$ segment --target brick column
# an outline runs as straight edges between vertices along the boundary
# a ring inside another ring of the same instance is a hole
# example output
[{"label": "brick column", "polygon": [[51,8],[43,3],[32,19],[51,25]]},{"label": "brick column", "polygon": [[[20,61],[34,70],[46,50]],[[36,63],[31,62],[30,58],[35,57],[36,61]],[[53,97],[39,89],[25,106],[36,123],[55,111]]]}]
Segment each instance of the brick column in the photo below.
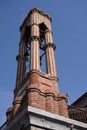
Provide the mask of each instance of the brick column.
[{"label": "brick column", "polygon": [[19,46],[19,55],[17,57],[18,64],[17,73],[16,86],[17,87],[19,87],[20,83],[25,79],[26,73],[26,59],[25,55],[26,51],[27,47],[26,49],[26,45],[24,41],[25,40],[21,40]]},{"label": "brick column", "polygon": [[20,81],[20,79],[19,79],[21,72],[20,74],[21,64],[21,60],[20,56],[21,50],[21,44],[19,42],[19,55],[17,55],[16,59],[18,62],[17,70],[17,74],[16,78],[17,76],[16,81],[16,87],[19,87]]},{"label": "brick column", "polygon": [[52,32],[48,30],[45,32],[46,49],[46,57],[47,63],[46,61],[47,65],[47,73],[54,77],[56,77],[57,76],[56,67],[54,54],[54,50],[55,46],[54,47],[52,36]]},{"label": "brick column", "polygon": [[26,60],[27,60],[25,55],[27,50],[26,46],[26,42],[25,44],[24,40],[21,40],[22,48],[21,53],[20,57],[21,55],[21,81],[23,81],[26,75]]},{"label": "brick column", "polygon": [[37,24],[33,24],[31,27],[31,52],[30,65],[30,70],[40,70],[40,60],[39,47],[39,26]]}]

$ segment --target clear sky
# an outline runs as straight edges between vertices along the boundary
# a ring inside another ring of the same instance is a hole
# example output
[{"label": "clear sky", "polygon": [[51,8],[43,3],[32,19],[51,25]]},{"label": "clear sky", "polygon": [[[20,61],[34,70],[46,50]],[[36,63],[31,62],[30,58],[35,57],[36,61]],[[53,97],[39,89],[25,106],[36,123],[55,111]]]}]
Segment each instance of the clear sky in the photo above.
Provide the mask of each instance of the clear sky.
[{"label": "clear sky", "polygon": [[46,13],[52,17],[52,27],[54,42],[55,43],[57,48],[55,52],[56,62],[59,79],[59,88],[62,93],[68,93],[70,97],[69,98],[69,105],[73,102],[83,94],[87,91],[87,0],[12,0],[0,0],[0,125],[6,121],[5,113],[8,107],[12,106],[13,96],[13,90],[15,86],[16,74],[17,63],[15,58],[18,53],[18,46],[20,39],[20,35],[19,28],[22,23],[22,22],[29,11],[31,9],[35,7],[39,8],[46,12]]}]

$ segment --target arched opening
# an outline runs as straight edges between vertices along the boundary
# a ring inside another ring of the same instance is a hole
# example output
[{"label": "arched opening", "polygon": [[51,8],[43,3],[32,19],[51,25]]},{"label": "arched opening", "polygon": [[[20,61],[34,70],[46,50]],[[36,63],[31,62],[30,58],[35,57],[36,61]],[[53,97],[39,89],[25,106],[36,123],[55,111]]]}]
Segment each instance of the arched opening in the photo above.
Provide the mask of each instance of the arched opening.
[{"label": "arched opening", "polygon": [[39,24],[40,38],[40,67],[41,71],[47,73],[46,66],[46,49],[45,38],[45,34],[46,30],[48,30],[47,26],[44,24],[44,22],[40,23],[42,24]]}]

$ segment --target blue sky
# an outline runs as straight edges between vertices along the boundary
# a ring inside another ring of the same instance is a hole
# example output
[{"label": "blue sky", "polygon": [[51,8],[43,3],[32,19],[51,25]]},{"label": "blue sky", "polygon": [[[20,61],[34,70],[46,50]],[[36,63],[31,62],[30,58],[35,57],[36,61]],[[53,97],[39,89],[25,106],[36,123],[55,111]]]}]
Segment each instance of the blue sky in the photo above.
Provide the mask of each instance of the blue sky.
[{"label": "blue sky", "polygon": [[87,0],[43,0],[45,1],[39,0],[30,0],[32,1],[26,0],[23,1],[19,0],[0,0],[0,62],[0,114],[0,125],[6,121],[5,113],[8,107],[12,106],[13,96],[13,90],[15,87],[16,73],[17,65],[16,58],[15,58],[18,53],[18,46],[20,38],[20,35],[19,28],[22,23],[22,22],[29,11],[31,9],[35,7],[39,8],[46,12],[46,13],[52,17],[52,27],[54,43],[55,43],[57,48],[55,52],[56,62],[59,79],[59,87],[60,91],[66,94],[67,93],[70,95],[69,100],[69,104],[73,102],[79,97],[87,91]]}]

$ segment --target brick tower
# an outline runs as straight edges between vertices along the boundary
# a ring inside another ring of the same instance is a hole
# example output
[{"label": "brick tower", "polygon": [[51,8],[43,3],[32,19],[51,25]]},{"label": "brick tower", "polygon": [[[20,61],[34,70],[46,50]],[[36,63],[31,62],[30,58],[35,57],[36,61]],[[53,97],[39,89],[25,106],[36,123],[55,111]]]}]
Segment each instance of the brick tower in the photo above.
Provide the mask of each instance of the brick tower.
[{"label": "brick tower", "polygon": [[[17,72],[16,85],[15,89],[14,90],[14,96],[13,107],[9,108],[6,113],[7,117],[7,124],[17,117],[23,110],[29,106],[55,114],[66,117],[68,117],[68,114],[66,101],[66,97],[65,95],[60,93],[58,89],[58,80],[55,61],[54,51],[56,47],[53,41],[52,33],[51,28],[51,18],[46,14],[42,11],[36,8],[35,8],[30,11],[25,19],[22,24],[20,28],[21,36],[20,34],[19,53],[16,58],[18,62]],[[44,73],[41,69],[41,67],[44,63],[43,62],[43,58],[45,59],[45,63],[44,67],[46,71]]]},{"label": "brick tower", "polygon": [[[33,8],[29,13],[25,19],[20,29],[21,34],[20,38],[19,49],[19,53],[16,58],[18,62],[17,72],[16,85],[14,91],[14,98],[12,107],[9,108],[6,113],[7,117],[7,121],[0,127],[0,130],[73,130],[87,130],[87,125],[67,118],[68,117],[68,113],[66,101],[66,97],[65,95],[60,93],[58,89],[58,79],[57,75],[55,62],[54,51],[56,48],[53,42],[51,27],[51,18],[46,14],[42,11],[36,8]],[[43,70],[42,64],[45,67],[44,68],[44,72]],[[43,64],[44,64],[43,57],[46,65],[44,65]]]}]

